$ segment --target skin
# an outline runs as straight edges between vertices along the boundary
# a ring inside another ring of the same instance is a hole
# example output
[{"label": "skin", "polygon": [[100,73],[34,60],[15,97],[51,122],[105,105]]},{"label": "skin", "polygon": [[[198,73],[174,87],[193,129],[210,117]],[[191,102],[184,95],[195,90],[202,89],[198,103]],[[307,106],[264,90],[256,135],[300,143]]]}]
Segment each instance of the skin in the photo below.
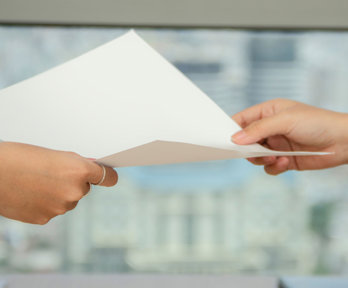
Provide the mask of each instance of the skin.
[{"label": "skin", "polygon": [[[0,197],[1,201],[0,206],[0,215],[12,219],[34,224],[46,224],[49,220],[58,215],[61,215],[75,208],[79,200],[83,198],[90,190],[90,183],[97,183],[102,179],[103,173],[103,168],[92,160],[84,158],[75,153],[52,150],[36,146],[18,143],[8,142],[0,142]],[[117,173],[111,168],[106,167],[106,177],[101,186],[112,186],[116,184],[118,179]]]},{"label": "skin", "polygon": [[[78,203],[90,190],[90,183],[98,183],[102,177],[103,171],[101,167],[91,159],[86,159],[75,153],[52,150],[36,146],[10,142],[0,142],[0,200],[0,215],[27,223],[40,224],[45,224],[52,218],[75,208]],[[268,157],[252,158],[248,159],[252,164],[263,165],[266,172],[274,176],[289,170],[311,170],[329,168],[348,163],[348,115],[318,108],[297,102],[283,99],[276,99],[249,108],[233,116],[233,119],[244,129],[232,136],[232,142],[241,145],[260,143],[273,150],[296,151],[300,150],[311,151],[334,152],[334,154],[322,156]],[[117,173],[111,167],[106,167],[106,177],[101,186],[112,186],[116,184],[118,179]]]},{"label": "skin", "polygon": [[284,99],[276,99],[256,105],[236,114],[232,117],[243,129],[231,137],[232,141],[237,144],[243,145],[259,143],[273,150],[294,151],[311,151],[334,152],[333,154],[322,156],[260,157],[247,159],[252,163],[256,165],[263,165],[266,172],[272,175],[277,175],[288,170],[312,170],[330,168],[348,163],[348,114],[331,111],[315,107],[298,102]]}]

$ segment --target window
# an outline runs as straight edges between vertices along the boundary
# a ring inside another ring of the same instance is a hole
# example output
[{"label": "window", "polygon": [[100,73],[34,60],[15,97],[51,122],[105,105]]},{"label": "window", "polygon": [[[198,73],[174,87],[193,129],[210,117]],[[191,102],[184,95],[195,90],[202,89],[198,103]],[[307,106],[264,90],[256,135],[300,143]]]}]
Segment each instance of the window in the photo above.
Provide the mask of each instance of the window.
[{"label": "window", "polygon": [[[144,272],[229,273],[248,272],[290,274],[343,273],[348,269],[348,234],[347,167],[315,172],[290,172],[278,177],[267,176],[260,167],[255,167],[243,160],[118,169],[120,180],[116,187],[109,189],[98,187],[82,200],[74,211],[54,219],[48,225],[38,227],[0,218],[0,271]],[[348,112],[348,32],[274,32],[200,29],[196,30],[138,29],[138,33],[191,79],[230,115],[251,105],[277,97],[284,97],[343,112]],[[13,84],[79,55],[124,33],[126,29],[106,28],[77,28],[0,26],[0,89]]]}]

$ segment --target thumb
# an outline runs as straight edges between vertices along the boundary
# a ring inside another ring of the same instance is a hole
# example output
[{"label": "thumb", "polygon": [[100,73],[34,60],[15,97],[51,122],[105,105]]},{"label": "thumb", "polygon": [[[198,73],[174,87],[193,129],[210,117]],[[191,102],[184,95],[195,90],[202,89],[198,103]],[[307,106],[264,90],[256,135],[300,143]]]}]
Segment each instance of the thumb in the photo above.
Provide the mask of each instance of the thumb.
[{"label": "thumb", "polygon": [[[113,186],[117,183],[118,179],[118,175],[116,171],[112,168],[110,167],[104,166],[104,170],[102,165],[100,165],[94,161],[89,161],[90,167],[89,183],[94,184],[101,182],[101,183],[97,185],[109,187]],[[105,168],[105,173],[104,171]]]},{"label": "thumb", "polygon": [[284,114],[278,114],[273,116],[267,117],[257,121],[253,122],[242,130],[233,135],[231,138],[232,141],[237,144],[244,145],[256,143],[263,139],[273,136],[277,135],[281,135],[288,134],[290,125],[291,118]]}]

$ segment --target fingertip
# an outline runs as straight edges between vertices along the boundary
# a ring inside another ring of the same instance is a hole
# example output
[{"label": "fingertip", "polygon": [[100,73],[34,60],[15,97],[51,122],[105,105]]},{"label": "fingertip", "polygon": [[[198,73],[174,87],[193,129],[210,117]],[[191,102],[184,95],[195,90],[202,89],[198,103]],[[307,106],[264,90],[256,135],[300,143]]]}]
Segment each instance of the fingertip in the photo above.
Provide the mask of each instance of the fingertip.
[{"label": "fingertip", "polygon": [[277,159],[275,156],[266,156],[264,157],[255,157],[247,158],[248,161],[255,165],[271,165],[275,163]]},{"label": "fingertip", "polygon": [[285,168],[287,171],[289,166],[290,161],[288,157],[282,156],[283,157],[279,157],[277,161],[277,165],[278,164],[280,168]]},{"label": "fingertip", "polygon": [[117,184],[118,180],[118,175],[116,171],[112,168],[110,167],[106,167],[106,177],[104,181],[101,185],[107,187],[111,187]]},{"label": "fingertip", "polygon": [[118,174],[113,168],[114,174],[114,181],[113,181],[111,186],[113,186],[117,184],[118,182]]},{"label": "fingertip", "polygon": [[250,157],[245,159],[251,163],[256,165],[255,161],[256,157]]},{"label": "fingertip", "polygon": [[290,162],[288,157],[279,157],[273,164],[269,165],[265,165],[264,169],[266,173],[270,175],[275,176],[287,171],[289,167],[289,164]]},{"label": "fingertip", "polygon": [[264,167],[264,171],[268,174],[272,176],[277,176],[277,175],[282,173],[283,172],[285,171],[280,170],[272,165],[267,165],[265,166]]}]

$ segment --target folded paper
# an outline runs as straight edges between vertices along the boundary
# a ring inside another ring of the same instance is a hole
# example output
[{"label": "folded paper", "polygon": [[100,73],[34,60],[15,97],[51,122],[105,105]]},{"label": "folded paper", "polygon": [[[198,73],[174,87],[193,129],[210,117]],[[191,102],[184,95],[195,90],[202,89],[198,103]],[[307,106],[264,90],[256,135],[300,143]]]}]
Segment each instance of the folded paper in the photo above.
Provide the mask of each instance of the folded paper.
[{"label": "folded paper", "polygon": [[74,151],[84,156],[97,158],[100,163],[114,167],[163,164],[275,155],[312,155],[321,153],[297,152],[281,152],[269,150],[259,145],[238,146],[230,141],[231,135],[240,130],[239,126],[227,115],[206,95],[179,71],[152,48],[132,30],[122,36],[83,55],[41,74],[0,91],[0,137],[5,140],[27,143],[59,150]]}]

